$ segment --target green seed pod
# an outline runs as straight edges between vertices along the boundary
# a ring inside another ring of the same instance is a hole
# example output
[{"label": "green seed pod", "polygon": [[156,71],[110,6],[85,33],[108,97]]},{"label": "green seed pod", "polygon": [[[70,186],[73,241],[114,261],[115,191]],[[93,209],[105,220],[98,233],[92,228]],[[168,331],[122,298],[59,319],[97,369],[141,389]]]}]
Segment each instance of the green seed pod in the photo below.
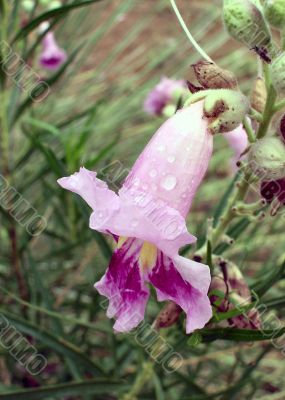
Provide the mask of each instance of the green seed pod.
[{"label": "green seed pod", "polygon": [[285,177],[285,147],[283,142],[279,138],[275,137],[268,137],[270,138],[265,138],[258,141],[252,145],[250,150],[248,159],[250,168],[254,174],[263,180],[273,180],[280,179]]},{"label": "green seed pod", "polygon": [[271,65],[271,69],[272,83],[276,91],[280,94],[285,94],[285,53],[283,52],[275,59]]},{"label": "green seed pod", "polygon": [[238,127],[242,122],[249,110],[249,101],[242,93],[237,91],[224,89],[216,90],[209,91],[209,94],[205,97],[204,110],[204,115],[210,120],[209,127],[212,134],[229,132]]},{"label": "green seed pod", "polygon": [[265,15],[269,23],[273,26],[280,29],[283,29],[285,24],[285,0],[266,0],[264,5]]},{"label": "green seed pod", "polygon": [[230,35],[236,40],[245,44],[250,48],[255,48],[266,47],[271,41],[271,36],[270,31],[263,15],[261,7],[258,1],[248,0],[224,0],[223,5],[223,17],[225,25]]}]

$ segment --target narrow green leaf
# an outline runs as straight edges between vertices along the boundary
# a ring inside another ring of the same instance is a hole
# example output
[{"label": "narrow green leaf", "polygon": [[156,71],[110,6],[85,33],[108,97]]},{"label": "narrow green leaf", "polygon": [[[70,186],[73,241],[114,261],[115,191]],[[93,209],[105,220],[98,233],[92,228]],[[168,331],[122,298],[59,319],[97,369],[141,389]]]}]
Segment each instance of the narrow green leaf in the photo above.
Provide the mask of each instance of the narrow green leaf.
[{"label": "narrow green leaf", "polygon": [[[35,305],[21,299],[15,295],[11,293],[5,289],[0,287],[0,291],[2,291],[9,297],[19,303],[27,307],[37,311],[45,315],[52,317],[57,320],[71,324],[80,326],[97,331],[99,331],[111,333],[113,332],[112,328],[109,328],[103,329],[99,327],[95,323],[91,323],[61,314],[51,309],[44,308],[40,306]],[[64,335],[61,330],[59,333],[60,334]],[[56,328],[57,330],[58,332],[58,328]]]},{"label": "narrow green leaf", "polygon": [[213,329],[204,329],[199,331],[202,337],[202,342],[206,343],[211,342],[217,340],[230,340],[239,342],[258,341],[268,340],[274,338],[282,336],[285,332],[285,328],[278,330],[254,330],[231,328],[215,328]]},{"label": "narrow green leaf", "polygon": [[[123,381],[116,380],[112,379],[94,379],[86,381],[78,382],[73,382],[44,387],[36,389],[29,389],[14,391],[8,391],[5,393],[0,394],[0,399],[7,400],[33,400],[46,399],[50,397],[63,399],[66,396],[79,396],[91,394],[110,394],[115,391],[123,387]],[[100,398],[96,397],[91,397],[95,400]]]},{"label": "narrow green leaf", "polygon": [[8,312],[2,308],[0,310],[3,315],[8,319],[13,326],[25,335],[29,335],[33,337],[38,340],[46,346],[52,349],[57,353],[72,359],[77,362],[88,370],[92,372],[97,375],[101,375],[105,373],[100,366],[96,364],[90,359],[78,348],[73,344],[64,339],[47,332],[38,326],[32,324],[26,321],[21,319],[17,316]]},{"label": "narrow green leaf", "polygon": [[282,297],[274,298],[267,301],[264,304],[269,308],[279,309],[285,307],[285,298],[283,295]]},{"label": "narrow green leaf", "polygon": [[[53,85],[59,81],[59,80],[63,75],[68,67],[74,60],[80,50],[81,50],[82,46],[80,44],[70,55],[66,62],[59,69],[55,74],[48,79],[44,81],[49,89]],[[19,106],[15,114],[13,124],[17,121],[27,108],[28,109],[31,105],[35,104],[33,99],[37,97],[36,93],[38,89],[35,88],[29,95]]]},{"label": "narrow green leaf", "polygon": [[27,117],[23,122],[31,125],[36,128],[37,128],[42,131],[45,131],[55,136],[59,136],[61,132],[57,129],[57,127],[51,124],[41,120],[39,120],[35,118]]},{"label": "narrow green leaf", "polygon": [[216,209],[214,213],[214,224],[213,222],[214,227],[215,227],[226,206],[227,206],[228,201],[235,187],[235,185],[241,174],[237,173],[231,182],[223,196]]},{"label": "narrow green leaf", "polygon": [[[227,231],[227,235],[232,238],[236,240],[241,234],[249,225],[250,224],[250,220],[247,218],[242,218],[241,220],[237,222],[234,226]],[[220,244],[214,249],[214,253],[217,255],[221,255],[224,251],[228,249],[230,245],[226,244]]]},{"label": "narrow green leaf", "polygon": [[260,297],[261,297],[275,284],[281,279],[284,278],[285,268],[285,260],[283,263],[278,266],[273,266],[272,270],[262,279],[258,279],[251,287],[252,291],[253,291]]},{"label": "narrow green leaf", "polygon": [[53,9],[42,14],[30,22],[16,34],[14,39],[13,39],[12,43],[16,42],[16,41],[25,37],[36,28],[43,22],[46,21],[51,18],[55,18],[58,17],[63,18],[69,11],[82,7],[91,5],[97,2],[102,1],[100,0],[85,0],[87,1],[77,2],[74,4],[67,5],[57,8]]}]

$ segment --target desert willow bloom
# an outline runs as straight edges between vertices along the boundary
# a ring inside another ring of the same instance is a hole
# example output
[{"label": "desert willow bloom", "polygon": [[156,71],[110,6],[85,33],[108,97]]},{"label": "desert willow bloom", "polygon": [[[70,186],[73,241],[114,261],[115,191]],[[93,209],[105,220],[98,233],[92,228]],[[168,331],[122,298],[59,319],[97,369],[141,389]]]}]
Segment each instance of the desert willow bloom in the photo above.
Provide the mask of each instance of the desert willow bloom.
[{"label": "desert willow bloom", "polygon": [[45,36],[42,41],[42,44],[43,48],[40,57],[40,65],[44,68],[50,70],[55,70],[57,69],[66,61],[67,57],[66,52],[58,46],[53,32],[48,32]]},{"label": "desert willow bloom", "polygon": [[147,301],[150,293],[148,283],[152,284],[156,290],[158,301],[172,300],[186,312],[186,329],[187,333],[203,327],[208,322],[212,315],[210,303],[207,294],[210,283],[210,275],[208,266],[186,259],[178,254],[179,249],[187,244],[196,242],[196,238],[187,231],[185,220],[197,189],[207,169],[213,146],[213,139],[208,129],[208,122],[203,117],[203,100],[179,111],[162,125],[141,154],[131,170],[118,194],[108,189],[107,184],[97,178],[95,173],[84,168],[69,177],[60,178],[58,182],[62,187],[78,194],[86,201],[93,210],[90,220],[90,228],[112,235],[118,243],[107,271],[103,277],[95,286],[98,291],[110,300],[106,316],[116,318],[114,329],[119,332],[126,332],[137,326],[143,319]]}]

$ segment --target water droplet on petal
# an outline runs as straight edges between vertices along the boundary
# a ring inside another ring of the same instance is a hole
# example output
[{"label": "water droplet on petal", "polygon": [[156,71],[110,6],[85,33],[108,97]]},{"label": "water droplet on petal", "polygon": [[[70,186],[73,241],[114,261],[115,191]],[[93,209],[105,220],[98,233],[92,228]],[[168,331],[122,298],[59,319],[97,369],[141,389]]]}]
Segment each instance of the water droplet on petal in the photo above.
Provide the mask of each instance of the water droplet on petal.
[{"label": "water droplet on petal", "polygon": [[158,151],[163,152],[164,152],[166,148],[165,145],[159,145],[158,147]]},{"label": "water droplet on petal", "polygon": [[175,176],[172,175],[168,175],[162,180],[161,185],[164,189],[169,191],[174,189],[177,183],[177,180]]},{"label": "water droplet on petal", "polygon": [[142,186],[142,187],[145,191],[148,187],[148,186],[145,182]]},{"label": "water droplet on petal", "polygon": [[138,178],[137,177],[134,181],[134,186],[139,186],[140,182],[140,179]]},{"label": "water droplet on petal", "polygon": [[138,224],[139,223],[138,219],[134,219],[131,223],[132,228],[133,227],[136,227]]},{"label": "water droplet on petal", "polygon": [[152,170],[151,169],[149,173],[150,177],[152,177],[153,178],[157,176],[157,170],[153,169]]},{"label": "water droplet on petal", "polygon": [[175,156],[171,155],[169,156],[168,156],[167,160],[169,163],[173,163],[175,160]]}]

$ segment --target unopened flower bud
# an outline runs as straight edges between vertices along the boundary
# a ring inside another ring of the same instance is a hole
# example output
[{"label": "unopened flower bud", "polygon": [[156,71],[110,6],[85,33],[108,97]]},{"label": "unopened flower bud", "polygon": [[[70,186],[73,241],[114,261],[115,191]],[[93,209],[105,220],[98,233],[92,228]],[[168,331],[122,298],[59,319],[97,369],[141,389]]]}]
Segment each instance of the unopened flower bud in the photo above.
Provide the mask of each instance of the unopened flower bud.
[{"label": "unopened flower bud", "polygon": [[264,5],[265,15],[269,23],[273,26],[280,29],[283,29],[285,24],[285,0],[266,0]]},{"label": "unopened flower bud", "polygon": [[[239,268],[233,263],[226,261],[221,261],[219,267],[215,266],[209,293],[210,300],[213,306],[217,311],[222,312],[228,311],[238,307],[246,307],[251,301],[251,293],[246,281]],[[244,312],[240,315],[232,318],[228,320],[228,325],[240,328],[255,329],[261,326],[259,314],[256,309],[251,309],[246,313]]]},{"label": "unopened flower bud", "polygon": [[260,113],[263,113],[265,106],[267,97],[267,93],[266,86],[264,80],[260,77],[258,77],[255,82],[251,93],[250,100],[250,101],[252,108]]},{"label": "unopened flower bud", "polygon": [[249,0],[224,0],[223,11],[223,17],[225,25],[230,35],[235,39],[245,44],[250,48],[261,47],[267,46],[271,40],[271,35],[268,27],[262,12],[262,10],[257,1]]},{"label": "unopened flower bud", "polygon": [[239,126],[242,122],[249,110],[249,104],[248,100],[241,92],[225,89],[218,90],[209,91],[210,94],[205,97],[204,114],[211,122],[209,124],[209,128],[212,134],[230,132]]},{"label": "unopened flower bud", "polygon": [[271,65],[271,69],[272,83],[276,91],[281,94],[285,94],[285,52],[283,52],[275,59]]},{"label": "unopened flower bud", "polygon": [[236,89],[238,86],[237,80],[234,74],[230,71],[222,69],[215,64],[207,61],[200,61],[192,66],[197,79],[200,84],[206,89]]},{"label": "unopened flower bud", "polygon": [[258,141],[252,145],[249,154],[249,163],[250,167],[255,175],[259,177],[263,180],[280,179],[285,177],[285,147],[282,141],[275,137],[271,137],[269,138],[265,138]]},{"label": "unopened flower bud", "polygon": [[161,328],[165,328],[169,327],[173,325],[177,322],[182,311],[181,307],[180,307],[175,303],[171,301],[164,306],[158,315],[155,322],[155,326],[157,329]]}]

